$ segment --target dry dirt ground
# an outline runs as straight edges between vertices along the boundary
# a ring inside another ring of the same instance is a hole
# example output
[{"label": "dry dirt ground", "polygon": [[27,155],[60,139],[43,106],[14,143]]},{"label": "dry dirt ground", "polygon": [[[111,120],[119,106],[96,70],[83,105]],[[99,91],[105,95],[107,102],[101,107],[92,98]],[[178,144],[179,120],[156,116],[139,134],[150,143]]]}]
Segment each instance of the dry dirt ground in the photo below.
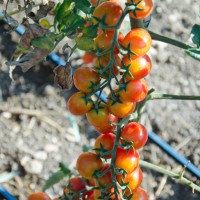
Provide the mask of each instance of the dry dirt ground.
[{"label": "dry dirt ground", "polygon": [[[18,200],[25,200],[28,194],[35,191],[40,191],[49,175],[57,170],[59,162],[64,162],[68,167],[73,168],[77,157],[81,152],[83,145],[92,145],[98,134],[87,123],[84,117],[74,117],[67,111],[66,100],[70,93],[63,92],[53,84],[53,71],[55,64],[48,60],[39,64],[24,74],[19,67],[14,72],[15,81],[11,82],[8,74],[8,70],[5,61],[10,59],[19,37],[15,32],[8,33],[8,26],[1,22],[0,23],[0,138],[0,174],[17,170],[20,171],[20,175],[1,184],[10,191]],[[148,103],[141,121],[149,130],[153,130],[162,138],[193,163],[200,168],[200,101],[185,101],[157,100]],[[156,92],[165,93],[189,95],[200,95],[200,63],[186,56],[182,50],[163,43],[153,42],[153,46],[149,54],[152,58],[153,66],[152,70],[147,80],[150,88],[154,88]],[[178,0],[176,1],[168,0],[155,1],[155,6],[150,27],[151,30],[190,43],[189,36],[193,23],[200,23],[198,16],[200,12],[200,4],[199,0]],[[150,200],[200,200],[200,194],[196,192],[192,193],[191,189],[180,184],[173,180],[151,170],[143,168],[144,174],[144,179],[142,185],[148,192]],[[157,146],[149,140],[147,144],[141,152],[141,158],[169,169],[181,173],[182,167]],[[56,185],[47,191],[52,197],[62,194],[62,191],[66,184],[66,179],[61,183]],[[184,175],[199,185],[200,181],[188,172]]]}]

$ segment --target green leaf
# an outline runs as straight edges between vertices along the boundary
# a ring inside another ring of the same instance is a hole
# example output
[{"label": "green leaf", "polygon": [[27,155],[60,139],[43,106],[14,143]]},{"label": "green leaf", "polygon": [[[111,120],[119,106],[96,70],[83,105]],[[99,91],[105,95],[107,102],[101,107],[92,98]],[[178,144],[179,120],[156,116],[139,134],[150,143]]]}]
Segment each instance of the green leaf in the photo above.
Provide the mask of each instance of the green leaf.
[{"label": "green leaf", "polygon": [[185,49],[186,54],[190,56],[199,61],[200,61],[200,49],[194,48],[190,48],[186,50]]},{"label": "green leaf", "polygon": [[65,177],[65,173],[64,175],[63,171],[60,170],[52,174],[46,182],[43,188],[43,192],[44,191],[48,189],[60,181]]},{"label": "green leaf", "polygon": [[80,16],[74,13],[72,13],[66,16],[65,17],[63,20],[64,23],[63,24],[64,29],[63,32],[70,33],[74,32],[77,28],[83,26],[85,24],[85,20]]},{"label": "green leaf", "polygon": [[94,48],[94,42],[93,38],[87,37],[76,37],[75,40],[77,45],[77,49],[78,48],[81,50],[90,51],[88,50],[93,50]]},{"label": "green leaf", "polygon": [[38,38],[34,40],[32,40],[31,44],[35,47],[43,49],[47,49],[51,51],[53,50],[55,46],[54,44],[55,40],[51,37],[49,36],[51,35],[45,35],[45,36]]},{"label": "green leaf", "polygon": [[91,12],[91,5],[89,1],[87,0],[72,0],[75,2],[76,6],[76,8],[87,14],[90,14]]},{"label": "green leaf", "polygon": [[60,164],[59,162],[59,166],[61,170],[65,175],[70,176],[71,175],[71,171],[70,170],[65,164],[61,162]]},{"label": "green leaf", "polygon": [[94,25],[92,26],[84,27],[82,30],[83,36],[92,37],[90,38],[95,38],[97,35],[98,29],[98,25]]},{"label": "green leaf", "polygon": [[199,49],[200,45],[200,25],[195,24],[192,28],[191,34],[191,38],[194,44],[196,44]]}]

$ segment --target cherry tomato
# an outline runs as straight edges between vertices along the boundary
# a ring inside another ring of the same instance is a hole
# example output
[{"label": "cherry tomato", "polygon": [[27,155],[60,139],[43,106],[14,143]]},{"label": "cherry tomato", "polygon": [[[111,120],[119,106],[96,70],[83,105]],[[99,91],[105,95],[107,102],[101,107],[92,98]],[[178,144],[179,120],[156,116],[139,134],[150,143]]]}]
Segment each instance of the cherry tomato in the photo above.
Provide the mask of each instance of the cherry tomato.
[{"label": "cherry tomato", "polygon": [[148,17],[151,13],[153,9],[153,4],[152,0],[129,0],[126,2],[130,3],[134,2],[134,4],[139,3],[137,2],[141,1],[138,5],[137,7],[141,10],[136,10],[135,12],[131,11],[133,12],[130,12],[130,16],[135,19],[142,19]]},{"label": "cherry tomato", "polygon": [[[114,131],[116,127],[114,124],[107,124],[109,125],[105,125],[100,127],[93,127],[97,130],[96,131],[102,134],[106,134]],[[118,122],[118,118],[115,116],[111,114],[110,117],[110,121],[113,122],[117,123]]]},{"label": "cherry tomato", "polygon": [[77,160],[76,167],[81,176],[87,179],[88,179],[92,178],[95,171],[101,169],[103,167],[103,163],[101,159],[96,157],[98,156],[97,155],[91,152],[84,152],[79,156]]},{"label": "cherry tomato", "polygon": [[152,42],[152,40],[150,34],[145,29],[139,28],[134,28],[127,34],[122,42],[122,47],[126,48],[127,49],[130,44],[130,50],[136,54],[137,56],[144,55],[147,53],[151,46]]},{"label": "cherry tomato", "polygon": [[86,181],[87,185],[93,187],[91,186],[95,186],[95,179],[93,178],[89,179],[86,179]]},{"label": "cherry tomato", "polygon": [[125,55],[122,60],[122,62],[125,66],[129,68],[129,71],[132,76],[128,75],[126,77],[127,80],[135,80],[143,78],[148,75],[150,71],[152,66],[151,61],[148,55],[146,54],[142,56],[136,56],[131,54],[129,60],[128,55]]},{"label": "cherry tomato", "polygon": [[92,89],[90,88],[92,84],[93,82],[93,84],[97,84],[100,78],[97,76],[96,71],[91,68],[87,67],[82,67],[78,68],[75,72],[73,77],[74,83],[74,84],[76,87],[76,88],[85,93],[89,93],[92,92]]},{"label": "cherry tomato", "polygon": [[144,79],[141,79],[137,80],[133,80],[129,82],[126,86],[126,92],[125,90],[121,90],[119,93],[120,96],[123,101],[128,102],[139,102],[145,99],[146,96],[148,92],[148,89],[146,81]]},{"label": "cherry tomato", "polygon": [[83,56],[82,55],[82,59],[85,64],[89,64],[94,62],[96,57],[97,56],[93,53],[89,52],[85,52]]},{"label": "cherry tomato", "polygon": [[94,8],[97,4],[98,0],[90,0],[91,3]]},{"label": "cherry tomato", "polygon": [[144,190],[140,187],[132,191],[133,195],[131,199],[129,200],[149,200],[148,196],[145,190]]},{"label": "cherry tomato", "polygon": [[139,160],[140,158],[138,153],[137,150],[129,149],[128,151],[119,147],[118,146],[116,153],[115,162],[115,166],[118,168],[122,168],[128,173],[130,173],[134,171],[139,164]]},{"label": "cherry tomato", "polygon": [[121,137],[125,140],[133,143],[134,148],[137,149],[142,148],[146,143],[148,138],[148,134],[146,128],[142,125],[136,122],[131,122],[129,123],[123,127],[121,134]]},{"label": "cherry tomato", "polygon": [[120,183],[128,183],[128,185],[127,185],[132,191],[139,187],[141,183],[143,178],[141,169],[138,167],[132,172],[127,174],[126,177],[119,180],[117,181]]},{"label": "cherry tomato", "polygon": [[[108,134],[103,134],[98,137],[95,141],[95,144],[94,145],[95,149],[101,149],[102,146],[104,148],[102,149],[109,151],[113,149],[114,143],[116,137],[115,134],[111,133],[106,133]],[[106,155],[106,158],[111,158],[111,154],[107,154],[109,155]],[[100,151],[96,151],[97,155],[99,152]]]},{"label": "cherry tomato", "polygon": [[95,18],[97,18],[101,20],[105,15],[105,21],[104,19],[105,24],[109,26],[113,26],[117,25],[118,22],[122,14],[122,9],[120,5],[118,3],[114,2],[104,2],[95,8],[93,15],[93,20],[94,24],[97,24],[98,22]]},{"label": "cherry tomato", "polygon": [[106,105],[107,104],[101,103],[99,106],[98,110],[93,109],[91,110],[87,113],[86,114],[87,119],[89,123],[95,127],[99,127],[108,126],[110,123],[110,121],[116,121],[117,119],[117,117],[113,116],[109,111]]},{"label": "cherry tomato", "polygon": [[[100,177],[98,177],[98,184],[101,186],[107,186],[111,184],[112,182],[112,178],[111,171],[109,170],[105,173],[106,174]],[[101,171],[102,173],[110,167],[110,165],[111,164],[108,163],[104,164],[104,165]]]},{"label": "cherry tomato", "polygon": [[74,177],[72,177],[69,181],[69,187],[72,191],[77,192],[85,189],[85,185],[83,181],[80,177],[76,176]]},{"label": "cherry tomato", "polygon": [[96,200],[94,196],[94,191],[92,190],[85,192],[83,195],[82,199],[85,200]]},{"label": "cherry tomato", "polygon": [[109,99],[108,100],[108,108],[111,113],[120,118],[123,118],[129,115],[134,111],[136,104],[133,102],[123,102],[122,100],[122,103],[117,102],[113,104],[113,100]]},{"label": "cherry tomato", "polygon": [[83,115],[87,113],[92,107],[93,105],[91,101],[89,101],[87,102],[85,98],[86,98],[86,95],[82,92],[78,92],[74,94],[69,98],[68,103],[68,108],[71,113],[75,115]]},{"label": "cherry tomato", "polygon": [[[108,66],[108,65],[110,61],[110,55],[108,54],[105,55],[97,58],[94,65],[96,71],[98,72],[102,69]],[[114,56],[115,61],[118,67],[119,66],[120,68],[121,64],[121,60],[120,57],[116,54]],[[101,74],[102,79],[103,78],[107,78],[109,76],[110,70],[106,70],[103,74]],[[116,65],[113,64],[112,66],[114,74],[115,74],[116,77],[119,73],[118,68],[117,70]]]},{"label": "cherry tomato", "polygon": [[51,200],[51,199],[46,193],[42,192],[34,192],[36,193],[32,193],[32,194],[28,196],[28,200]]}]

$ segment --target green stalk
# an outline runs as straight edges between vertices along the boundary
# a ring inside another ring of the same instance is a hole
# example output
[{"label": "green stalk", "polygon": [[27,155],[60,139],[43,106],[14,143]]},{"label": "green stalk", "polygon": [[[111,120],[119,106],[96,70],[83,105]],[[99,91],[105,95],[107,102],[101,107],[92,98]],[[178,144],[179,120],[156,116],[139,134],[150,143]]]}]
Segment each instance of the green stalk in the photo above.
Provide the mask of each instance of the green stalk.
[{"label": "green stalk", "polygon": [[183,173],[178,174],[171,171],[158,166],[148,162],[141,160],[140,161],[140,166],[143,167],[154,170],[155,171],[171,177],[178,180],[179,182],[192,188],[193,189],[197,190],[196,191],[200,192],[200,186],[199,186],[195,184],[191,181],[183,177]]}]

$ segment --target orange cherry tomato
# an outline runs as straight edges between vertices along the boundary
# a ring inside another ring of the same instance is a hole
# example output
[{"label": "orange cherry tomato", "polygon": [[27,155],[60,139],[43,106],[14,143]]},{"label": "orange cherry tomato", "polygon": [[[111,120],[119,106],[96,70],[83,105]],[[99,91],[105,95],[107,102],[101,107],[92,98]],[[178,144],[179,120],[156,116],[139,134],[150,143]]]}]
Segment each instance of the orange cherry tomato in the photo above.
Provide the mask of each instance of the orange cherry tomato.
[{"label": "orange cherry tomato", "polygon": [[76,176],[74,177],[72,177],[69,181],[69,186],[70,190],[74,191],[72,192],[77,192],[85,189],[85,185],[83,181],[80,177]]},{"label": "orange cherry tomato", "polygon": [[42,192],[34,192],[36,193],[32,193],[32,194],[28,196],[28,200],[51,200],[51,199],[46,193]]},{"label": "orange cherry tomato", "polygon": [[93,82],[93,84],[97,84],[98,83],[100,78],[97,75],[96,71],[89,67],[81,67],[77,69],[74,74],[73,78],[75,87],[81,91],[85,93],[88,93],[92,92],[92,89],[90,88],[92,84]]},{"label": "orange cherry tomato", "polygon": [[[106,174],[100,177],[98,177],[98,181],[97,181],[100,186],[107,186],[111,184],[112,182],[112,178],[111,171],[109,170],[105,173]],[[102,172],[103,172],[109,168],[111,166],[109,165],[111,164],[108,163],[104,164],[104,165],[101,171]]]},{"label": "orange cherry tomato", "polygon": [[127,80],[134,80],[143,78],[148,75],[150,71],[152,66],[151,61],[148,55],[146,54],[142,56],[136,56],[131,54],[129,59],[128,55],[125,55],[122,60],[122,62],[125,66],[129,68],[129,71],[132,76],[128,75],[126,77]]},{"label": "orange cherry tomato", "polygon": [[116,153],[115,162],[115,166],[118,168],[122,168],[128,173],[130,173],[134,171],[139,164],[139,160],[140,158],[138,153],[137,150],[129,149],[128,151],[119,147],[118,146]]},{"label": "orange cherry tomato", "polygon": [[141,1],[138,5],[137,7],[141,10],[137,10],[134,12],[135,11],[130,12],[130,16],[135,19],[142,19],[148,17],[151,13],[153,9],[153,4],[152,0],[128,0],[127,2],[131,4],[133,1],[135,5],[137,3],[140,1]]},{"label": "orange cherry tomato", "polygon": [[74,94],[69,98],[68,103],[68,108],[71,113],[75,115],[83,115],[87,113],[91,109],[93,105],[91,101],[89,101],[87,102],[85,98],[86,98],[86,95],[82,92],[78,92]]},{"label": "orange cherry tomato", "polygon": [[[111,151],[113,148],[116,136],[114,135],[116,134],[110,133],[106,133],[108,134],[103,134],[98,137],[97,138],[95,141],[94,148],[97,149],[101,149],[102,146],[104,150]],[[105,156],[107,157],[105,158],[111,158],[111,154],[109,154]],[[97,155],[99,152],[100,151],[96,151]]]},{"label": "orange cherry tomato", "polygon": [[144,79],[141,79],[137,80],[133,80],[129,82],[126,86],[126,92],[125,90],[121,90],[119,93],[120,96],[123,101],[128,102],[139,102],[145,99],[146,96],[148,92],[148,87],[146,81]]},{"label": "orange cherry tomato", "polygon": [[[145,190],[140,187],[138,187],[138,188],[132,191],[133,195],[130,200],[149,200],[148,196]],[[127,194],[130,192],[126,192]]]},{"label": "orange cherry tomato", "polygon": [[96,55],[94,53],[90,52],[85,52],[83,56],[82,55],[82,59],[85,64],[89,64],[94,62],[96,57]]},{"label": "orange cherry tomato", "polygon": [[104,19],[105,24],[109,26],[113,26],[117,25],[118,22],[122,14],[122,9],[120,5],[118,3],[114,2],[104,2],[95,8],[93,15],[93,20],[94,24],[97,24],[98,22],[95,18],[97,18],[101,20],[105,15],[105,21]]},{"label": "orange cherry tomato", "polygon": [[130,50],[136,54],[137,56],[144,55],[147,53],[151,46],[152,42],[152,40],[150,34],[145,29],[139,28],[134,28],[127,34],[122,42],[122,47],[126,48],[127,50],[128,46],[130,46]]},{"label": "orange cherry tomato", "polygon": [[93,176],[95,171],[101,169],[103,167],[103,163],[101,159],[96,157],[98,156],[97,155],[91,152],[84,152],[79,156],[77,160],[76,167],[81,176],[87,179],[91,179]]}]

